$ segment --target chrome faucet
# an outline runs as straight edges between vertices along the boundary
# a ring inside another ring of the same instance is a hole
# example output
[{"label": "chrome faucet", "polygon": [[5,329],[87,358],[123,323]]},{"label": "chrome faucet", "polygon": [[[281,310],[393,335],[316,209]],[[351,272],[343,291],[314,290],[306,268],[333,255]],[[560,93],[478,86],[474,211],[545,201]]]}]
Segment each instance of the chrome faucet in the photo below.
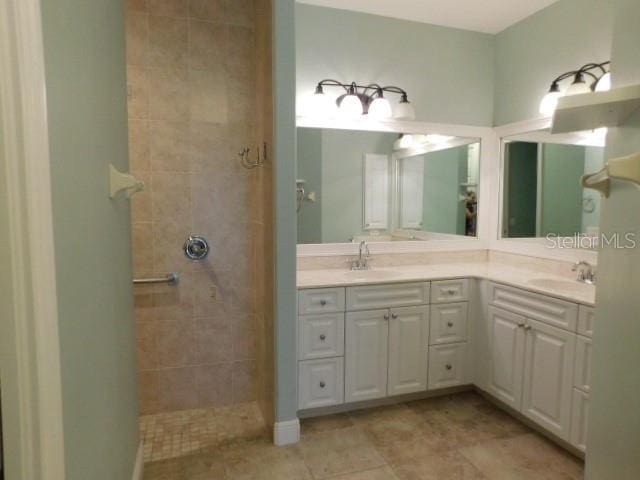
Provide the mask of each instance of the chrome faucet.
[{"label": "chrome faucet", "polygon": [[370,252],[368,247],[365,241],[361,241],[359,247],[359,252],[358,259],[353,261],[351,264],[351,270],[355,271],[366,270],[370,270],[369,258],[370,260]]},{"label": "chrome faucet", "polygon": [[578,261],[573,265],[572,271],[578,272],[577,281],[591,285],[595,285],[596,281],[596,274],[595,267],[586,261]]}]

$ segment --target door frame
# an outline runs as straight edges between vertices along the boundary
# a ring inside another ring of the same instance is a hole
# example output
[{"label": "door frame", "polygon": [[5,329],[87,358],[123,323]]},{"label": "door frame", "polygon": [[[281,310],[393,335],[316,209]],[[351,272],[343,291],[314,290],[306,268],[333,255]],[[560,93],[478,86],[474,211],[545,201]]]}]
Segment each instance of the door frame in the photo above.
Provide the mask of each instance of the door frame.
[{"label": "door frame", "polygon": [[33,478],[57,480],[65,477],[62,390],[51,191],[44,55],[40,0],[4,0],[0,5],[0,144],[0,234],[8,247],[0,250],[0,311],[4,320],[0,323],[0,372],[2,376],[2,405],[6,478]]}]

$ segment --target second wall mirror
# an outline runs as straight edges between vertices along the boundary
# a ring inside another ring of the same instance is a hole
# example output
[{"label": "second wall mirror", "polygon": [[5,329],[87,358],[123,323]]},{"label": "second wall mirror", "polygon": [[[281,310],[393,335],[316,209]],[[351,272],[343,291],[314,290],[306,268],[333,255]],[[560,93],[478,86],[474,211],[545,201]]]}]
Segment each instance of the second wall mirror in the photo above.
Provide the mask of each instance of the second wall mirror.
[{"label": "second wall mirror", "polygon": [[504,138],[502,144],[503,155],[501,237],[526,239],[552,237],[598,236],[599,230],[600,196],[597,191],[585,189],[580,185],[580,178],[585,174],[599,171],[604,165],[605,131],[597,131],[553,136],[547,129]]}]

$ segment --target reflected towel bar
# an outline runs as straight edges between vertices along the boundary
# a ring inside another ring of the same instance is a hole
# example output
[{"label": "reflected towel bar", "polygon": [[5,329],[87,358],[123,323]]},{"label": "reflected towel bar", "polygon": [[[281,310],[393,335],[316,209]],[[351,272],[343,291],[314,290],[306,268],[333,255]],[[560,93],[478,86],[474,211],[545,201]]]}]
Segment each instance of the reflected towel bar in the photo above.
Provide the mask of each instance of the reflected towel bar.
[{"label": "reflected towel bar", "polygon": [[133,282],[134,285],[149,284],[163,284],[165,283],[169,285],[177,285],[179,281],[179,275],[176,273],[171,273],[166,276],[167,277],[157,278],[134,279]]},{"label": "reflected towel bar", "polygon": [[636,185],[640,185],[640,152],[632,155],[618,158],[610,159],[602,170],[593,174],[585,175],[581,178],[581,184],[583,187],[597,190],[607,198],[609,197],[610,189],[610,179],[614,179],[628,181],[635,183]]}]

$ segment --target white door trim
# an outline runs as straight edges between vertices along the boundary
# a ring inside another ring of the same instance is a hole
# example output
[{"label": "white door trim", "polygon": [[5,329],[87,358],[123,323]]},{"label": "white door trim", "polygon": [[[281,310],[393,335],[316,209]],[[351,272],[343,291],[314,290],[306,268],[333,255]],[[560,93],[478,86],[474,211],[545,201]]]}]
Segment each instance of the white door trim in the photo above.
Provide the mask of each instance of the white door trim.
[{"label": "white door trim", "polygon": [[8,243],[0,279],[8,287],[3,298],[8,318],[0,322],[3,410],[5,434],[5,458],[8,478],[32,478],[58,480],[65,477],[61,379],[55,269],[44,58],[40,5],[39,0],[4,0],[0,5],[0,128],[3,132],[0,147],[0,189],[5,192],[0,198],[0,218]]}]

